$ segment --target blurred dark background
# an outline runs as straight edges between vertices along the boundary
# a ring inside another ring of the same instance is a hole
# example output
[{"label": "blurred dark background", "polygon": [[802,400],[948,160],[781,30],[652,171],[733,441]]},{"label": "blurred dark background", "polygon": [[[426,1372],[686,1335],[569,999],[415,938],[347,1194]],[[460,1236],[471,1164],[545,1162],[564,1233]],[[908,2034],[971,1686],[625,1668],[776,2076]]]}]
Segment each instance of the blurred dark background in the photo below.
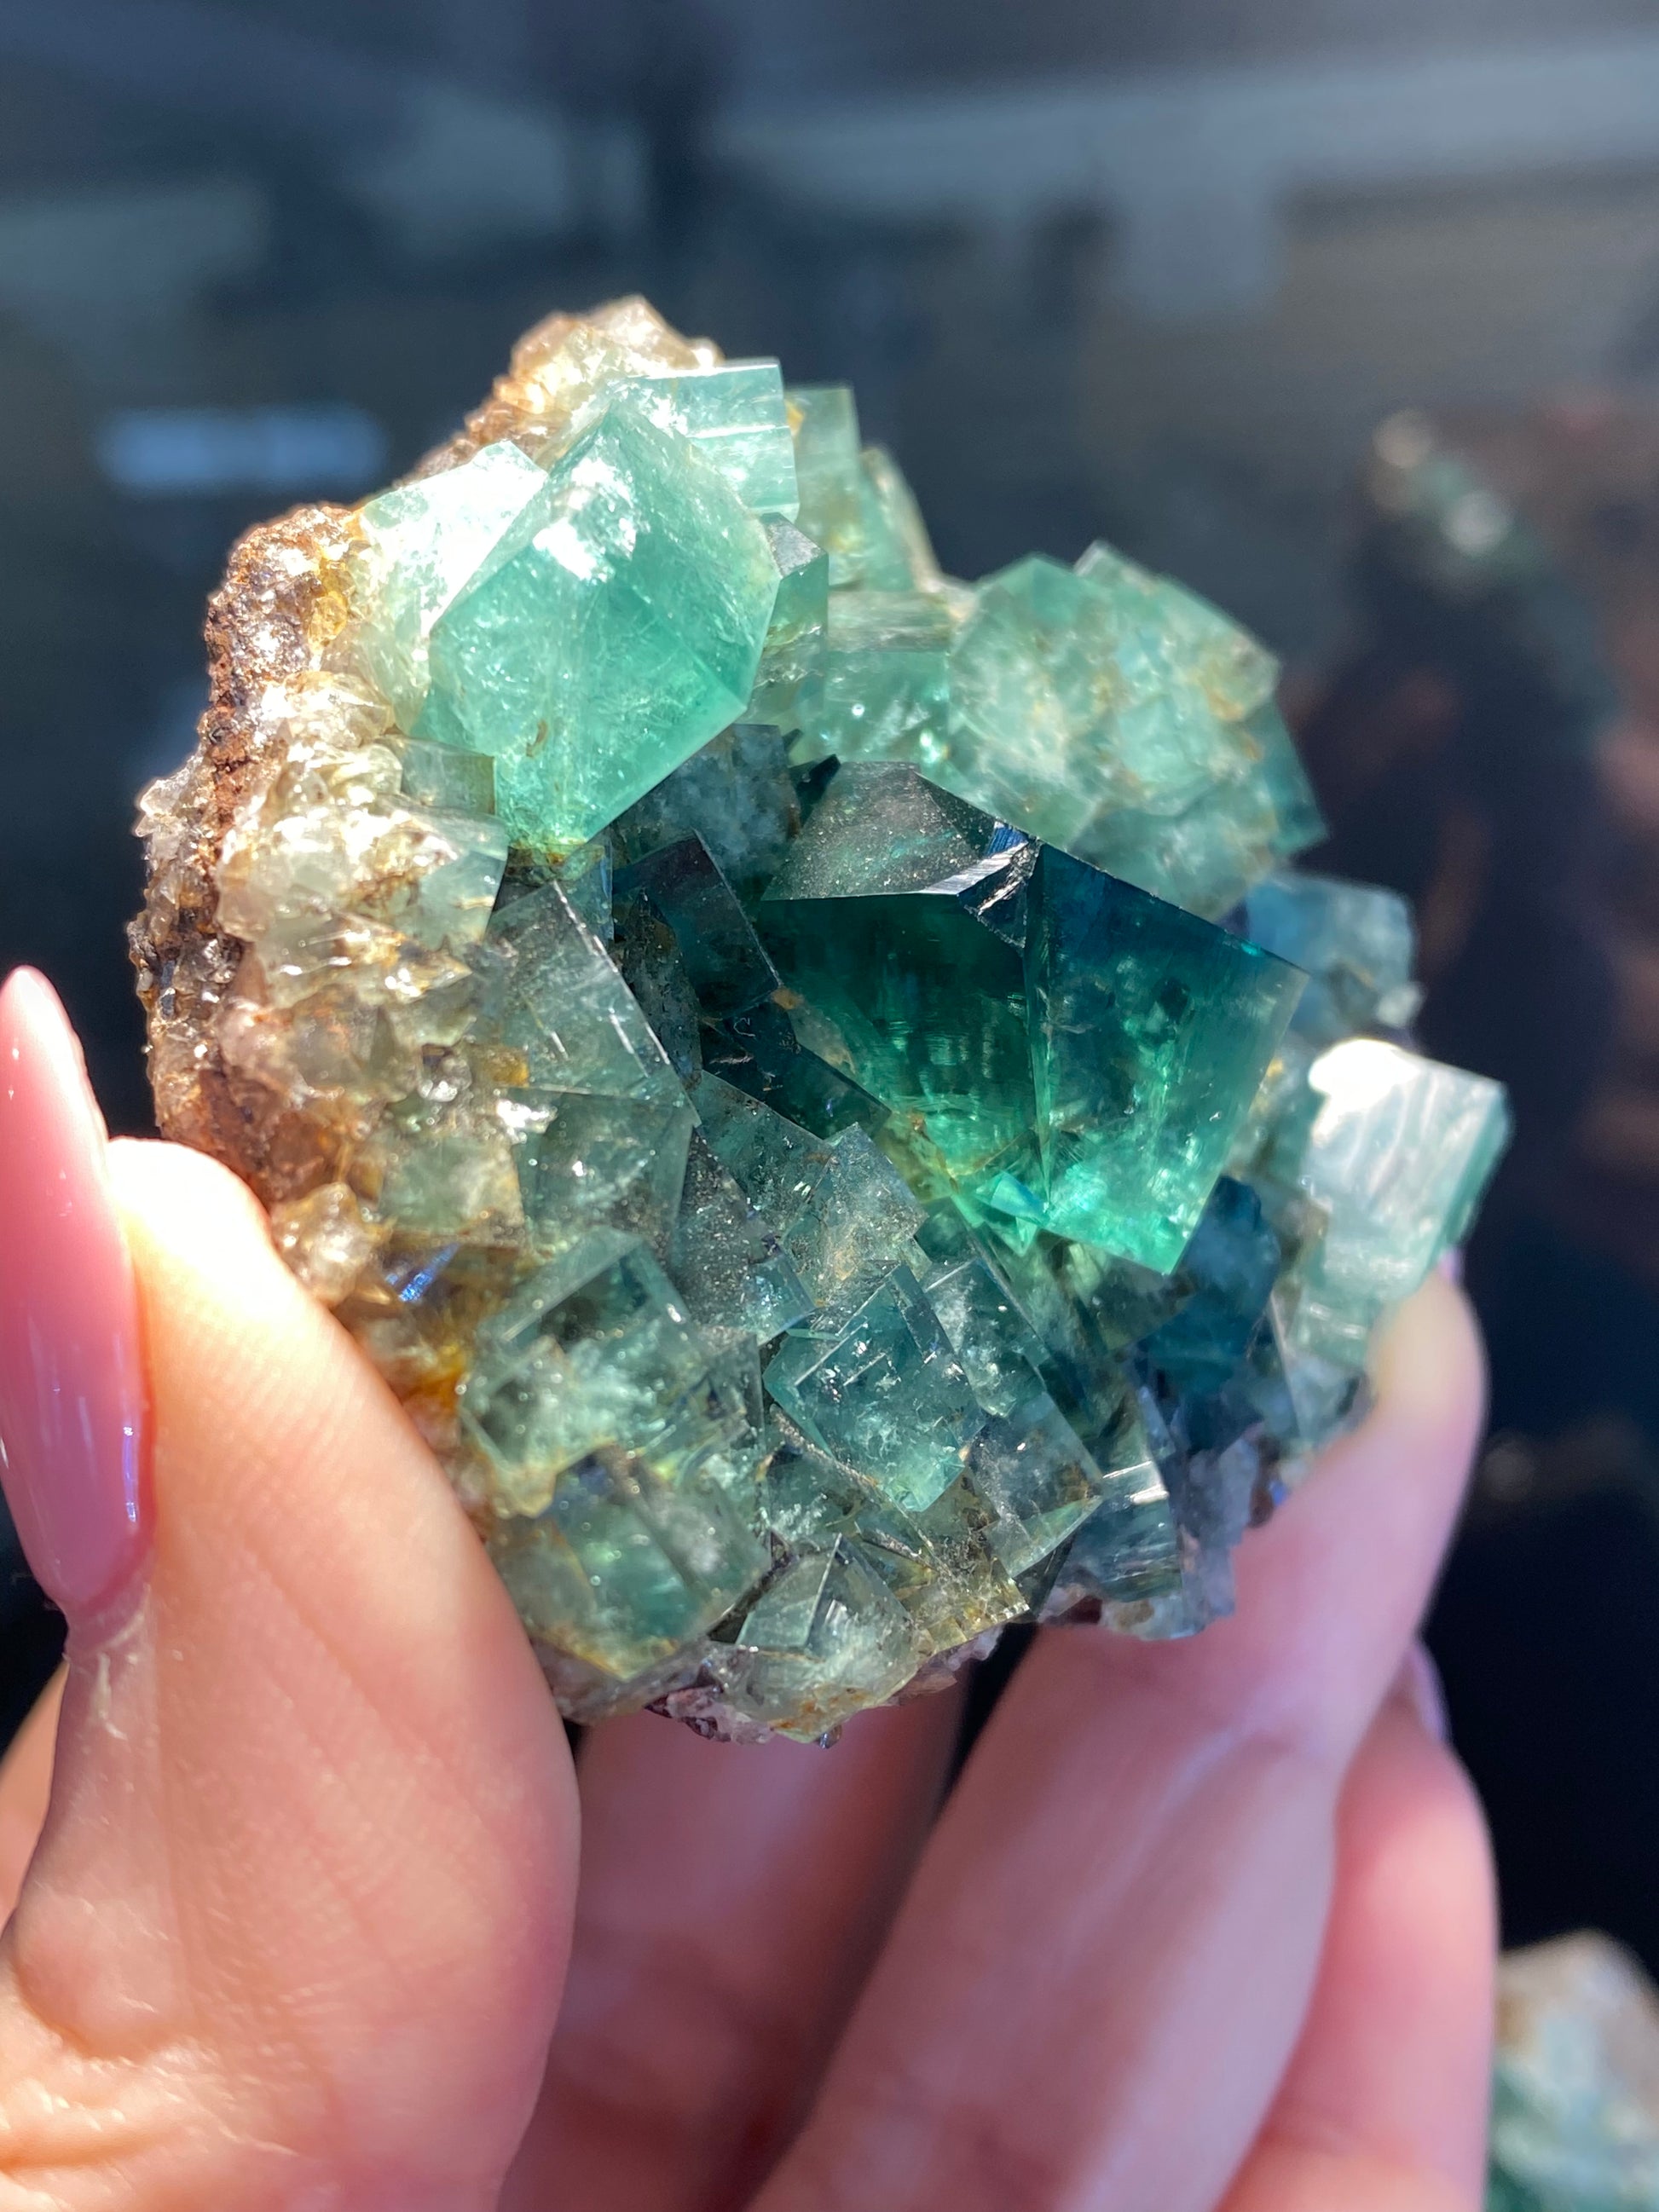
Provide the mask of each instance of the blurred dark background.
[{"label": "blurred dark background", "polygon": [[[0,968],[33,960],[64,989],[113,1127],[149,1127],[139,1028],[121,937],[140,892],[132,797],[187,750],[202,702],[200,609],[240,529],[302,498],[357,495],[408,464],[481,395],[518,331],[550,308],[641,289],[679,326],[857,388],[866,434],[893,447],[916,484],[947,568],[973,577],[1036,546],[1069,558],[1098,534],[1208,592],[1275,645],[1334,831],[1317,864],[1397,884],[1420,901],[1431,1048],[1512,1083],[1522,1136],[1468,1266],[1493,1346],[1493,1434],[1433,1625],[1457,1735],[1494,1817],[1512,1940],[1595,1922],[1659,1961],[1659,3],[1609,0],[821,0],[811,9],[702,0],[0,0]],[[1432,452],[1462,469],[1441,523],[1480,537],[1482,498],[1525,516],[1539,556],[1524,588],[1474,599],[1398,529],[1376,472],[1401,451]],[[0,1579],[0,1729],[14,1726],[52,1662],[58,1634],[13,1554]]]}]

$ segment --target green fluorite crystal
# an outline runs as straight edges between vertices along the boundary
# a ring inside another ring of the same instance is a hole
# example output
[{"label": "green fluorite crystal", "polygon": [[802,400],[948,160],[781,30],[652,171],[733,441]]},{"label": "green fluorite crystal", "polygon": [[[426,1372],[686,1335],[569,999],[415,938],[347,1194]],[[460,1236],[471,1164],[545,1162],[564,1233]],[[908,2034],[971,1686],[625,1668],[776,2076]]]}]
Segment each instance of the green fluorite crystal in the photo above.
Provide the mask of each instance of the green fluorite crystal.
[{"label": "green fluorite crystal", "polygon": [[1154,893],[1208,915],[1223,915],[1276,860],[1302,849],[1322,835],[1316,806],[1272,702],[1277,667],[1257,644],[1202,600],[1097,544],[1073,570],[1036,556],[982,583],[957,638],[951,662],[950,742],[937,757],[937,773],[965,797],[1019,822],[1035,834]]},{"label": "green fluorite crystal", "polygon": [[816,690],[803,707],[803,730],[822,757],[854,760],[914,760],[930,767],[945,756],[951,697],[950,650],[954,630],[950,612],[941,602],[920,592],[860,591],[838,592],[829,602],[823,653]]},{"label": "green fluorite crystal", "polygon": [[505,441],[487,448],[463,467],[393,489],[364,507],[359,525],[369,554],[361,635],[362,658],[405,730],[413,730],[429,688],[429,646],[433,628],[469,586],[514,524],[547,489],[546,474],[514,444]]},{"label": "green fluorite crystal", "polygon": [[1494,2070],[1487,2212],[1652,2212],[1659,2204],[1659,1993],[1635,1960],[1604,1936],[1583,1933],[1510,1954],[1498,1966],[1498,2046]]},{"label": "green fluorite crystal", "polygon": [[848,767],[805,828],[757,911],[784,977],[836,1039],[836,1061],[893,1112],[917,1156],[969,1203],[1165,1271],[1175,1266],[1225,1161],[1303,988],[1304,975],[1268,954],[1052,848],[1042,848],[899,766]]},{"label": "green fluorite crystal", "polygon": [[1304,873],[1270,876],[1252,889],[1246,905],[1246,927],[1251,939],[1304,969],[1311,979],[1295,1016],[1297,1030],[1318,1043],[1335,1042],[1364,1029],[1400,1030],[1410,1024],[1422,996],[1413,981],[1416,937],[1408,903],[1396,894],[1377,888]]},{"label": "green fluorite crystal", "polygon": [[775,362],[727,363],[672,375],[621,380],[604,389],[598,404],[623,403],[663,428],[689,438],[729,483],[744,505],[758,513],[793,520],[799,501],[794,454],[780,369]]},{"label": "green fluorite crystal", "polygon": [[822,1552],[807,1553],[775,1580],[744,1619],[730,1650],[721,1654],[719,1679],[731,1706],[745,1718],[798,1735],[821,1735],[857,1711],[884,1701],[909,1680],[915,1669],[915,1636],[902,1606],[861,1556],[861,1548],[843,1538]]},{"label": "green fluorite crystal", "polygon": [[1358,1364],[1376,1319],[1420,1283],[1443,1252],[1461,1241],[1509,1136],[1510,1121],[1503,1090],[1489,1080],[1434,1063],[1380,1039],[1354,1038],[1332,1047],[1314,1063],[1306,1079],[1318,1103],[1297,1160],[1297,1180],[1321,1224],[1286,1284],[1290,1341],[1303,1351],[1346,1367]]},{"label": "green fluorite crystal", "polygon": [[1008,1622],[1084,1616],[1144,1638],[1193,1633],[1232,1603],[1231,1550],[1360,1406],[1372,1328],[1464,1231],[1508,1127],[1498,1087],[1415,1054],[1410,915],[1394,896],[1288,866],[1322,833],[1261,646],[1204,600],[1097,545],[1074,568],[1033,556],[970,588],[940,571],[914,495],[841,386],[786,391],[775,362],[726,363],[632,301],[541,325],[455,445],[355,514],[292,517],[240,552],[215,629],[222,653],[216,744],[147,797],[152,896],[141,928],[162,1126],[230,1158],[271,1204],[278,1243],[404,1398],[483,1532],[567,1712],[586,1721],[651,1704],[713,1734],[823,1735],[863,1706],[941,1681]]},{"label": "green fluorite crystal", "polygon": [[775,1356],[763,1375],[769,1393],[819,1448],[860,1470],[895,1503],[915,1511],[932,1504],[962,1472],[963,1454],[985,1419],[933,1309],[906,1267],[895,1267],[836,1338],[830,1341],[797,1334]]},{"label": "green fluorite crystal", "polygon": [[[779,585],[767,532],[698,446],[621,404],[609,410],[558,459],[472,578],[446,605],[429,631],[430,684],[414,734],[495,757],[501,814],[520,842],[556,850],[586,842],[742,713],[754,684]],[[397,592],[403,572],[394,566],[386,589]]]}]

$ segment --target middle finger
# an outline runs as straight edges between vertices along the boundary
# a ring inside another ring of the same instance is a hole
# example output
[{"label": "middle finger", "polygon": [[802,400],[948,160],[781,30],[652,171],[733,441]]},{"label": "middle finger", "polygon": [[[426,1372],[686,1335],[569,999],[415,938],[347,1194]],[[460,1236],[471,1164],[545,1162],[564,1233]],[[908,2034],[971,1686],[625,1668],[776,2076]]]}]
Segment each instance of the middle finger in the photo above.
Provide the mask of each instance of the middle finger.
[{"label": "middle finger", "polygon": [[890,1918],[941,1794],[959,1718],[957,1692],[855,1717],[831,1750],[780,1740],[761,1746],[714,1744],[649,1713],[602,1725],[586,1739],[579,1765],[584,1857],[572,1963],[542,2098],[502,2212],[595,2212],[611,2207],[662,2212],[721,2212],[747,2201],[798,2121]]}]

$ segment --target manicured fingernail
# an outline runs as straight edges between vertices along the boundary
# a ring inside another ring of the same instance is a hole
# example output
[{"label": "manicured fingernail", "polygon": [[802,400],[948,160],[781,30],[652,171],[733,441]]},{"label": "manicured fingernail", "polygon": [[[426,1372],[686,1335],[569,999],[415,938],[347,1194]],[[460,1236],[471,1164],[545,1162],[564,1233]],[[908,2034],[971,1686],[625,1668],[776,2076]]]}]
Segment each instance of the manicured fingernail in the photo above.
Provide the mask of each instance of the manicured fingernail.
[{"label": "manicured fingernail", "polygon": [[1416,1639],[1409,1649],[1395,1684],[1395,1693],[1412,1706],[1426,1733],[1443,1744],[1449,1740],[1449,1725],[1439,1669],[1423,1642]]},{"label": "manicured fingernail", "polygon": [[106,1133],[76,1038],[56,994],[41,976],[23,969],[0,989],[0,1476],[28,1565],[47,1594],[74,1620],[100,1609],[119,1593],[142,1564],[149,1536],[143,1461],[145,1407],[136,1285],[107,1178]]},{"label": "manicured fingernail", "polygon": [[1437,1263],[1437,1270],[1443,1279],[1455,1285],[1461,1285],[1463,1279],[1464,1269],[1464,1255],[1461,1247],[1455,1247],[1443,1253]]}]

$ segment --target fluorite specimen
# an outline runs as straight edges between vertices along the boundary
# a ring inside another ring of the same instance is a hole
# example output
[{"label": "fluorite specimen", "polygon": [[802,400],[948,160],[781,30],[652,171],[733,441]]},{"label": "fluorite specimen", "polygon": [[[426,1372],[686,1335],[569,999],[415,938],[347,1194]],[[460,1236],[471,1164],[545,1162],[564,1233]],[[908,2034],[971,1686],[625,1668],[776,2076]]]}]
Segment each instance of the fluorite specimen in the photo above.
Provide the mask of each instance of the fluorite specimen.
[{"label": "fluorite specimen", "polygon": [[1659,2206],[1659,1993],[1633,1960],[1605,1937],[1584,1933],[1510,1954],[1500,1962],[1488,2212],[1655,2212]]},{"label": "fluorite specimen", "polygon": [[1320,823],[1274,702],[1273,659],[1214,608],[1097,545],[1074,568],[1034,558],[972,587],[944,576],[897,467],[860,440],[849,392],[785,390],[775,362],[727,362],[629,300],[532,331],[486,406],[409,480],[356,510],[306,509],[245,539],[209,617],[214,691],[197,754],[143,800],[151,886],[135,936],[162,1128],[230,1162],[268,1202],[279,1247],[393,1386],[446,1467],[514,1597],[566,1712],[585,1720],[653,1705],[710,1733],[825,1735],[857,1709],[941,1681],[1010,1621],[1087,1617],[1143,1637],[1191,1633],[1231,1604],[1230,1551],[1359,1407],[1370,1332],[1463,1231],[1505,1136],[1501,1092],[1412,1051],[1412,925],[1398,899],[1291,869]]}]

